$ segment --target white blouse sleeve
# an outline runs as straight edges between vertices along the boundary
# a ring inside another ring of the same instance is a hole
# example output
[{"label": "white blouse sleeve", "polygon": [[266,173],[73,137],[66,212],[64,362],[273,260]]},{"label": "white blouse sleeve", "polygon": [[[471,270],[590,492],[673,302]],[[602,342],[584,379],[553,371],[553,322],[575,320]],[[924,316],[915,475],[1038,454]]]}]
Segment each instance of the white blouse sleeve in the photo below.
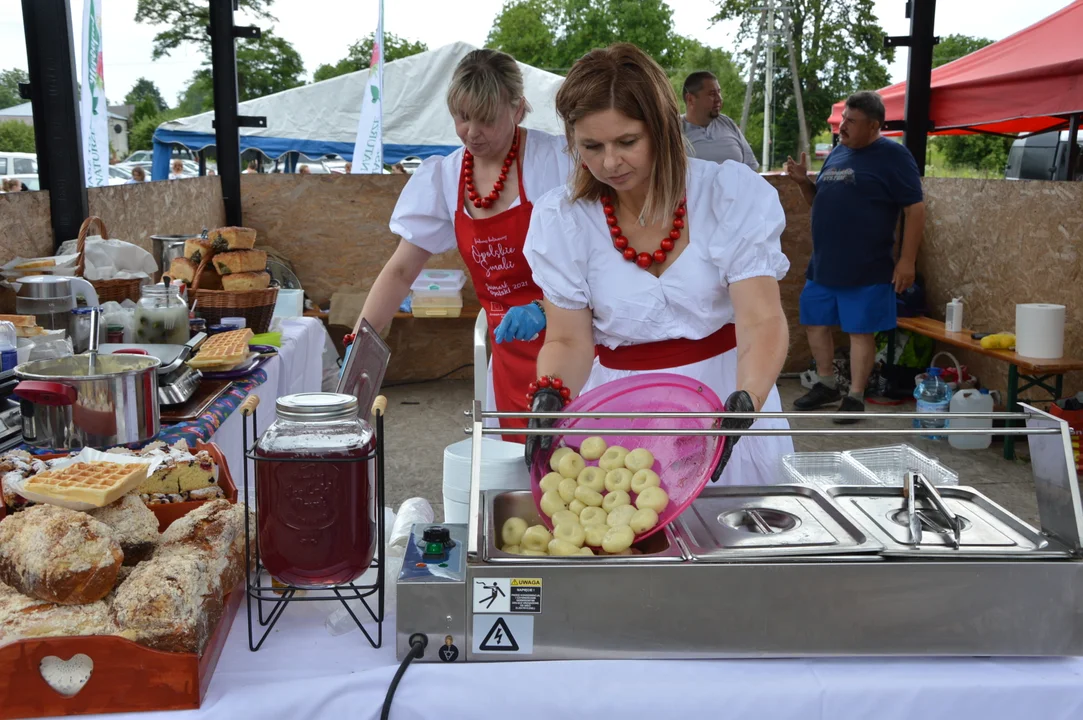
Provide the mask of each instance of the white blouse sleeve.
[{"label": "white blouse sleeve", "polygon": [[763,178],[743,164],[727,160],[715,176],[712,205],[715,209],[716,229],[710,243],[710,257],[719,269],[722,282],[729,285],[749,278],[767,276],[779,280],[784,278],[789,268],[789,260],[781,251],[780,237],[785,225],[785,215],[775,189]]},{"label": "white blouse sleeve", "polygon": [[580,240],[583,234],[577,230],[573,209],[566,202],[566,188],[558,187],[543,196],[534,206],[523,252],[533,273],[533,280],[541,289],[546,299],[554,305],[567,310],[580,310],[590,306],[590,296],[587,278],[587,251]]},{"label": "white blouse sleeve", "polygon": [[[428,158],[418,167],[405,186],[396,203],[389,225],[391,231],[405,240],[433,254],[438,254],[455,249],[457,245],[452,215],[447,199],[447,181],[444,164],[455,159],[457,153],[447,157],[435,156]],[[458,187],[451,189],[452,194],[457,193]]]},{"label": "white blouse sleeve", "polygon": [[528,195],[533,202],[552,189],[566,184],[571,174],[572,160],[567,150],[567,142],[564,136],[553,135],[537,130],[528,130],[527,150],[530,156],[527,160],[529,164],[525,182]]}]

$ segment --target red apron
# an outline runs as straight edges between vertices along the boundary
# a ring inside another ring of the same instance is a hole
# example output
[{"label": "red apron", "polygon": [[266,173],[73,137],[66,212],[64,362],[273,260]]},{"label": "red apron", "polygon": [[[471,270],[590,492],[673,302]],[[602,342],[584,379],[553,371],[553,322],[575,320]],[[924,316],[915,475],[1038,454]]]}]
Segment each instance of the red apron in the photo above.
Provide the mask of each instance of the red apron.
[{"label": "red apron", "polygon": [[[542,298],[542,292],[532,281],[532,273],[523,253],[533,205],[527,200],[523,183],[522,153],[517,168],[520,204],[490,218],[472,219],[464,210],[465,180],[461,172],[456,213],[454,224],[458,248],[470,273],[478,299],[487,316],[492,352],[493,383],[497,410],[505,412],[526,412],[530,410],[526,397],[528,384],[537,378],[537,358],[544,339],[544,332],[534,341],[519,341],[497,344],[492,335],[510,307],[523,305]],[[523,419],[501,420],[501,427],[525,428],[528,422]],[[524,442],[524,436],[502,436],[505,441]]]}]

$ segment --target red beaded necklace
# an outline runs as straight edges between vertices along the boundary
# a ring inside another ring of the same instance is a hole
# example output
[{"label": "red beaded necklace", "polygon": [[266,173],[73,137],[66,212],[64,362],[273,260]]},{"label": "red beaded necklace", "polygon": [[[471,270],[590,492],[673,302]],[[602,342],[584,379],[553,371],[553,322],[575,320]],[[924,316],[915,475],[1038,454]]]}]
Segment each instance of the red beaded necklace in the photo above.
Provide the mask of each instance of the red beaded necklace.
[{"label": "red beaded necklace", "polygon": [[502,165],[498,180],[494,183],[492,191],[485,197],[480,197],[473,180],[474,158],[468,149],[464,151],[462,171],[468,198],[476,208],[489,208],[495,203],[504,187],[504,183],[507,179],[510,168],[518,155],[520,134],[518,128],[516,128],[511,147]]},{"label": "red beaded necklace", "polygon": [[615,248],[622,253],[623,257],[630,262],[634,261],[640,268],[649,269],[654,262],[660,265],[665,263],[668,253],[674,249],[675,243],[681,236],[681,229],[685,227],[686,199],[683,197],[675,211],[671,230],[668,236],[661,241],[660,248],[652,254],[645,252],[639,253],[633,248],[629,246],[629,242],[618,225],[614,207],[609,196],[602,196],[601,200],[607,223],[609,225]]}]

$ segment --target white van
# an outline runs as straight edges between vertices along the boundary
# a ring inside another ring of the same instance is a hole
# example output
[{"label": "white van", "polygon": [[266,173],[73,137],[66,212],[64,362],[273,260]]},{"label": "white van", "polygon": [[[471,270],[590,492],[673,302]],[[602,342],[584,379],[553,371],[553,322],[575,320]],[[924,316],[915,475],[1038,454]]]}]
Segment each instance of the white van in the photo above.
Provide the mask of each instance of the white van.
[{"label": "white van", "polygon": [[19,175],[38,175],[38,168],[36,154],[30,153],[6,152],[0,152],[0,177],[5,177]]}]

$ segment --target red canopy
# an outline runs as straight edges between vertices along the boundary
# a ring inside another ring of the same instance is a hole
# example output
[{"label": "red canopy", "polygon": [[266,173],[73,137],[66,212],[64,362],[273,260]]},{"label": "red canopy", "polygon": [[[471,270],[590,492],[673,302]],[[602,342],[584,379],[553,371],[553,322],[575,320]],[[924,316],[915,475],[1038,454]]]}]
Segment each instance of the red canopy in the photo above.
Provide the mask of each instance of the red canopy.
[{"label": "red canopy", "polygon": [[[1060,116],[1083,112],[1083,0],[1075,0],[1071,5],[1019,32],[932,71],[931,80],[930,121],[936,129],[932,133],[955,134],[971,129],[1002,133],[1031,133],[1053,128],[1065,122]],[[879,90],[885,105],[887,122],[903,120],[906,86],[904,82]],[[829,121],[833,134],[838,132],[844,101],[833,106]]]}]

